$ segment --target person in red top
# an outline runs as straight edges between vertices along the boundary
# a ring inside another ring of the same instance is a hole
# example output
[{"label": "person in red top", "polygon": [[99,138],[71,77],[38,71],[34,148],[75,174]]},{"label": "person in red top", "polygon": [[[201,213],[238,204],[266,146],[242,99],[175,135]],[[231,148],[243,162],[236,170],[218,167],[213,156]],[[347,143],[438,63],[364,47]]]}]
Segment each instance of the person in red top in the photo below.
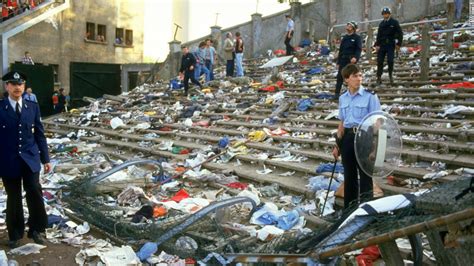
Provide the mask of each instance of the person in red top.
[{"label": "person in red top", "polygon": [[4,21],[8,20],[9,16],[9,11],[7,6],[4,2],[2,5],[2,21]]}]

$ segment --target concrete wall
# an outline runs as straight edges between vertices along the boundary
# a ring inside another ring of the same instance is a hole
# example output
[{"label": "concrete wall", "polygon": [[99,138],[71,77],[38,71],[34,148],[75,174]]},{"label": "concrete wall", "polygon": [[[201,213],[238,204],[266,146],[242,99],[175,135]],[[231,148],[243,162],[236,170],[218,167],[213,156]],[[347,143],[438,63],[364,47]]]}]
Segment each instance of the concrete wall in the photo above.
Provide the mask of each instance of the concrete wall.
[{"label": "concrete wall", "polygon": [[[220,30],[219,34],[215,33],[217,27],[213,27],[213,36],[220,36],[216,43],[223,44],[227,32],[241,32],[245,45],[244,58],[256,57],[265,54],[267,50],[284,49],[284,34],[286,26],[285,14],[292,14],[295,22],[295,35],[292,41],[292,45],[297,45],[304,33],[308,32],[314,40],[328,39],[329,30],[333,25],[342,24],[352,20],[357,22],[382,18],[381,9],[386,6],[390,7],[394,16],[402,22],[413,21],[423,17],[437,14],[442,10],[446,10],[446,0],[361,0],[357,1],[351,0],[319,0],[303,5],[297,3],[292,5],[290,9],[265,17],[258,14],[253,14],[248,22]],[[162,77],[172,76],[176,75],[178,62],[174,62],[180,56],[176,55],[167,57],[173,67],[165,67],[166,72],[160,72]],[[186,43],[191,50],[195,49],[202,40],[211,37],[211,34]],[[344,27],[334,28],[334,34],[339,35],[344,32]],[[217,46],[218,54],[222,55],[221,47]],[[373,26],[379,24],[374,22]]]},{"label": "concrete wall", "polygon": [[[144,0],[129,1],[125,0],[84,0],[80,1],[71,1],[71,7],[57,16],[46,21],[42,22],[19,34],[9,39],[9,62],[20,61],[25,51],[30,51],[33,61],[45,64],[54,64],[59,65],[59,80],[62,87],[69,91],[70,76],[69,69],[70,62],[112,63],[116,64],[139,63],[143,62],[143,36],[144,22],[143,18],[144,6]],[[86,22],[106,25],[106,42],[102,43],[85,40]],[[116,28],[133,29],[133,47],[126,47],[114,45]]]}]

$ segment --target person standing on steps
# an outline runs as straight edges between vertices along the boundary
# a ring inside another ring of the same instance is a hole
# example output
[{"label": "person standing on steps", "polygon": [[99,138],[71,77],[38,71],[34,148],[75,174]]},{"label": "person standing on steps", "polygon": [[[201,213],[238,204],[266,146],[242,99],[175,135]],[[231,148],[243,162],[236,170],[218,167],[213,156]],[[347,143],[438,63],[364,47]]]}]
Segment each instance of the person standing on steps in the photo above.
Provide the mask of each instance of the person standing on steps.
[{"label": "person standing on steps", "polygon": [[285,33],[285,41],[284,41],[286,48],[286,55],[288,56],[293,54],[294,53],[294,49],[292,45],[290,43],[292,38],[294,34],[294,22],[291,17],[290,15],[285,15],[285,17],[287,21],[287,25]]},{"label": "person standing on steps", "polygon": [[360,36],[356,32],[358,27],[356,22],[351,21],[346,24],[346,30],[347,34],[343,36],[340,45],[339,52],[337,60],[337,64],[338,70],[336,87],[335,94],[335,99],[339,99],[340,94],[343,82],[343,78],[341,72],[344,67],[349,64],[356,64],[359,60],[361,55],[362,49],[362,40]]},{"label": "person standing on steps", "polygon": [[202,89],[203,87],[199,81],[195,79],[195,75],[194,72],[196,63],[196,59],[193,54],[189,52],[189,48],[184,45],[180,48],[182,48],[182,52],[183,54],[181,60],[181,66],[179,72],[180,76],[184,77],[183,78],[184,88],[184,96],[188,96],[189,86],[189,80],[190,78],[192,82],[197,85]]},{"label": "person standing on steps", "polygon": [[377,53],[377,85],[380,85],[382,83],[381,78],[383,71],[385,57],[387,57],[388,71],[389,75],[390,83],[393,84],[393,70],[395,53],[395,49],[399,50],[402,44],[403,38],[403,34],[400,26],[398,20],[391,17],[391,11],[389,7],[384,7],[381,12],[383,17],[383,21],[379,23],[376,39],[375,45]]},{"label": "person standing on steps", "polygon": [[341,154],[344,170],[344,208],[347,209],[361,201],[368,201],[372,199],[373,195],[373,183],[372,178],[365,173],[356,159],[354,141],[357,130],[364,117],[368,114],[381,109],[380,102],[377,96],[374,92],[368,90],[362,86],[362,75],[360,67],[353,64],[348,64],[342,71],[342,75],[347,85],[348,90],[339,97],[339,117],[340,121],[338,127],[336,141],[336,145],[333,150],[333,155],[336,161]]}]

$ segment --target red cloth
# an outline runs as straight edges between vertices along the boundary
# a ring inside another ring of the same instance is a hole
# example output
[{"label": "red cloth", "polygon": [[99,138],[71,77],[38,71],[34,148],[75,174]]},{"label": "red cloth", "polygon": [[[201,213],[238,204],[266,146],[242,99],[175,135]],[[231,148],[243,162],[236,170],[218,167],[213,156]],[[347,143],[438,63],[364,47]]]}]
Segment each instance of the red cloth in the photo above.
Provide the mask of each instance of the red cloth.
[{"label": "red cloth", "polygon": [[179,154],[188,154],[191,152],[187,149],[184,149],[180,151]]},{"label": "red cloth", "polygon": [[284,82],[282,81],[277,81],[276,84],[280,89],[283,88],[284,88]]},{"label": "red cloth", "polygon": [[180,201],[184,199],[189,198],[189,194],[183,189],[181,189],[171,198],[169,199],[171,200],[179,203]]},{"label": "red cloth", "polygon": [[278,56],[285,55],[286,53],[286,51],[279,49],[277,51],[276,49],[273,53]]},{"label": "red cloth", "polygon": [[205,121],[200,121],[193,123],[193,127],[194,126],[209,127],[209,121],[207,120],[203,120]]},{"label": "red cloth", "polygon": [[442,88],[447,88],[451,89],[460,88],[474,88],[474,83],[468,82],[462,82],[458,83],[446,84],[439,86]]},{"label": "red cloth", "polygon": [[364,248],[361,255],[356,256],[356,259],[358,266],[372,266],[374,261],[376,261],[379,257],[380,259],[380,252],[378,247],[376,246],[371,246]]},{"label": "red cloth", "polygon": [[453,48],[458,49],[460,47],[460,43],[455,42],[454,44],[453,42]]},{"label": "red cloth", "polygon": [[276,86],[267,86],[269,87],[261,88],[260,91],[274,92],[276,88],[274,87]]},{"label": "red cloth", "polygon": [[299,62],[301,63],[299,64],[303,65],[307,65],[309,63],[308,60],[303,60]]},{"label": "red cloth", "polygon": [[225,185],[228,186],[228,187],[237,189],[244,190],[248,187],[248,184],[237,182],[233,182]]}]

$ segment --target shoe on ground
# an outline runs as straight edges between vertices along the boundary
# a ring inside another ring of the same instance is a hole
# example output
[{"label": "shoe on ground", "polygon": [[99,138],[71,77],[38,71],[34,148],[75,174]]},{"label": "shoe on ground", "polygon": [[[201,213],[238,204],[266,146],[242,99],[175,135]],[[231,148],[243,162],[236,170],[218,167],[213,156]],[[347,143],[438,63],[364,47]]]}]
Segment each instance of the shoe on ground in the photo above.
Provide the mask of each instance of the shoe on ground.
[{"label": "shoe on ground", "polygon": [[376,85],[381,85],[382,83],[380,76],[378,79],[377,77]]},{"label": "shoe on ground", "polygon": [[19,241],[17,240],[11,240],[9,241],[8,242],[8,246],[10,249],[14,249],[18,247],[19,245]]},{"label": "shoe on ground", "polygon": [[28,234],[28,237],[32,239],[33,239],[33,241],[37,244],[44,244],[45,242],[44,238],[42,236],[39,232],[35,231],[34,231],[30,234]]}]

